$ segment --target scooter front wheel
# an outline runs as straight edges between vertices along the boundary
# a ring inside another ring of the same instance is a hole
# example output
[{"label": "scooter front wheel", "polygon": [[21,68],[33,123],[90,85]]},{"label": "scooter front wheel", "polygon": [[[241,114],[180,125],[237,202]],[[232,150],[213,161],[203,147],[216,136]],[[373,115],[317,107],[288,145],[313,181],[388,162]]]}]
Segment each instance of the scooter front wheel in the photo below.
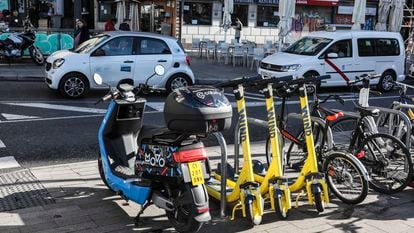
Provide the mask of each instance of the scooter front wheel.
[{"label": "scooter front wheel", "polygon": [[279,219],[286,219],[288,214],[288,210],[282,207],[284,202],[283,203],[284,198],[282,193],[281,195],[277,195],[274,199],[275,207],[276,214]]},{"label": "scooter front wheel", "polygon": [[110,191],[114,192],[114,191],[109,185],[106,180],[103,168],[102,160],[101,155],[99,155],[98,160],[98,168],[99,174],[101,179],[105,185]]},{"label": "scooter front wheel", "polygon": [[262,216],[261,215],[257,215],[255,214],[257,210],[256,209],[254,206],[254,204],[255,200],[254,200],[253,196],[248,196],[245,201],[245,205],[246,219],[249,227],[253,227],[260,224],[262,220]]},{"label": "scooter front wheel", "polygon": [[320,191],[319,193],[315,193],[313,194],[315,206],[318,212],[320,213],[324,211],[324,205],[322,199],[322,194]]}]

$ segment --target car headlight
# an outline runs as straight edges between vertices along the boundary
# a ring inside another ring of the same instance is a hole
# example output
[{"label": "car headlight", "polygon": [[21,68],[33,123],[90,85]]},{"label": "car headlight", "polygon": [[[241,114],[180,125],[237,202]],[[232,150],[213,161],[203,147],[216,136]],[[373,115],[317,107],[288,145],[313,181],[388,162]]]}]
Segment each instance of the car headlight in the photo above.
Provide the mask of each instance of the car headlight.
[{"label": "car headlight", "polygon": [[63,65],[65,61],[65,59],[61,58],[58,59],[53,62],[53,69],[56,69]]},{"label": "car headlight", "polygon": [[291,65],[286,65],[281,67],[281,71],[286,72],[296,71],[302,66],[299,64],[295,64]]}]

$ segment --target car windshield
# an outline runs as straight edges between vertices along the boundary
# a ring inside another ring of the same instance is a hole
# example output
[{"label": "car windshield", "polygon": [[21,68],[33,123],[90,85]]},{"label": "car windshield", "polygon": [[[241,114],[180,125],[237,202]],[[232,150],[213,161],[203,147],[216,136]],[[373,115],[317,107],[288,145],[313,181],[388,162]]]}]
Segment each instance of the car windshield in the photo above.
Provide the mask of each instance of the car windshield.
[{"label": "car windshield", "polygon": [[84,54],[89,53],[89,52],[103,41],[107,39],[110,36],[104,35],[99,35],[86,41],[82,43],[79,47],[74,50],[72,52]]},{"label": "car windshield", "polygon": [[332,39],[315,37],[304,37],[289,47],[284,51],[283,52],[287,53],[303,55],[308,55],[312,56],[317,54],[324,48],[332,41]]}]

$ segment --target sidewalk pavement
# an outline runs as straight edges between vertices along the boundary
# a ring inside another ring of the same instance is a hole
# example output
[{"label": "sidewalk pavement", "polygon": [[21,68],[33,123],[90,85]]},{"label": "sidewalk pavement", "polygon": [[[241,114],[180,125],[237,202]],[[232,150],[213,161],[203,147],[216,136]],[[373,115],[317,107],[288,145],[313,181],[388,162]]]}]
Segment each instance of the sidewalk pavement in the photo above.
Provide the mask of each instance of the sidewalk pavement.
[{"label": "sidewalk pavement", "polygon": [[[147,209],[141,218],[141,224],[136,227],[133,220],[139,210],[139,206],[132,202],[128,203],[108,190],[100,180],[96,161],[65,164],[25,169],[46,189],[42,192],[48,203],[21,209],[0,212],[0,232],[4,233],[45,232],[103,232],[174,232],[169,223],[163,211],[153,206]],[[318,215],[312,206],[308,206],[302,202],[298,203],[300,208],[291,210],[287,220],[277,220],[275,214],[271,212],[266,212],[263,218],[262,224],[249,229],[240,214],[234,221],[220,219],[218,202],[210,201],[211,212],[214,219],[202,227],[201,232],[317,232],[414,232],[414,189],[408,189],[398,194],[390,196],[371,193],[365,202],[357,206],[351,206],[345,205],[334,199],[324,212]],[[22,201],[18,197],[22,198],[22,193],[27,193],[29,199],[39,198],[39,191],[35,196],[33,191],[26,188],[32,182],[22,182],[17,179],[9,184],[4,182],[4,174],[0,174],[0,197],[5,198],[3,189],[8,188],[14,192],[14,198],[16,202]],[[213,163],[217,164],[219,156],[219,147],[212,147],[208,149],[208,155],[213,155]],[[263,143],[252,145],[254,153],[264,154]],[[232,147],[229,145],[229,153],[232,154]],[[26,200],[28,205],[31,200]],[[226,214],[230,213],[229,207]]]},{"label": "sidewalk pavement", "polygon": [[[251,76],[256,74],[256,72],[247,68],[239,66],[234,67],[231,65],[225,65],[222,63],[219,64],[214,61],[208,61],[204,58],[202,59],[196,56],[191,58],[191,67],[195,75],[197,85],[198,84],[210,84],[231,79],[234,78],[244,76]],[[38,81],[43,82],[45,75],[44,66],[35,65],[31,60],[25,59],[23,60],[17,60],[10,64],[4,62],[0,63],[0,81]]]}]

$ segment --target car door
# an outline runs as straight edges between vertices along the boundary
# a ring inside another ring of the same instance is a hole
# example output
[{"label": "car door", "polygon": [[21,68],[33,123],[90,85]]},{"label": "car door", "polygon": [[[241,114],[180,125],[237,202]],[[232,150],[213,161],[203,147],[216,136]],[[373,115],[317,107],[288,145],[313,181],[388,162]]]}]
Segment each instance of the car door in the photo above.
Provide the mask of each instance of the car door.
[{"label": "car door", "polygon": [[332,44],[324,53],[321,58],[325,60],[324,70],[326,74],[331,75],[331,79],[328,82],[334,86],[346,85],[348,80],[350,80],[352,76],[353,64],[353,59],[352,42],[351,38],[346,40],[340,40]]},{"label": "car door", "polygon": [[[144,83],[147,78],[151,77],[154,73],[154,69],[157,64],[162,65],[165,69],[165,76],[172,67],[172,62],[173,62],[171,50],[165,41],[161,39],[149,37],[140,37],[138,44],[138,56],[136,56],[136,60],[135,73],[134,79],[136,83]],[[155,75],[147,84],[153,85],[159,83],[164,77],[159,76]]]},{"label": "car door", "polygon": [[100,74],[104,82],[112,86],[116,86],[120,80],[125,79],[133,79],[134,75],[135,67],[135,59],[136,53],[134,49],[134,37],[130,36],[123,36],[119,37],[115,37],[104,44],[99,48],[92,53],[90,59],[90,64],[91,74],[97,73]]},{"label": "car door", "polygon": [[359,76],[363,74],[370,74],[374,72],[375,72],[376,64],[376,50],[375,39],[373,38],[357,38],[359,39],[355,39],[354,43],[356,43],[358,48],[357,55],[354,60],[354,72],[355,70],[354,77]]}]

